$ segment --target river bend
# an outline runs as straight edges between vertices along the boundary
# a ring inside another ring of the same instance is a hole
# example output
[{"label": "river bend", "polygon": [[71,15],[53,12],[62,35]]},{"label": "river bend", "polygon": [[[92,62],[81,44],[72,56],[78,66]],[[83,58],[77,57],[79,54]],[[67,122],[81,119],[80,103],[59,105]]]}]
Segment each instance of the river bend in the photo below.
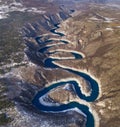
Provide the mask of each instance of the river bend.
[{"label": "river bend", "polygon": [[[39,91],[36,95],[32,101],[33,105],[39,109],[44,112],[51,112],[55,113],[68,111],[70,110],[74,110],[76,108],[81,111],[87,116],[86,127],[95,127],[95,120],[93,115],[90,110],[88,106],[84,104],[80,104],[80,103],[74,101],[67,104],[50,105],[46,105],[41,102],[40,100],[43,96],[47,95],[50,91],[60,86],[64,85],[68,83],[72,85],[73,86],[75,91],[77,95],[80,99],[85,101],[89,103],[92,102],[94,102],[97,98],[99,94],[99,87],[97,81],[94,79],[89,75],[85,73],[72,69],[68,67],[65,67],[65,68],[55,64],[55,61],[60,60],[62,60],[62,58],[48,58],[44,60],[44,67],[47,68],[60,68],[68,71],[69,72],[79,76],[85,79],[90,84],[91,88],[91,92],[89,96],[87,96],[81,92],[81,89],[79,83],[73,80],[63,81],[62,81],[54,83],[47,87]],[[84,57],[81,53],[73,52],[75,51],[70,51],[71,55],[75,56],[74,57],[73,59],[82,59]],[[41,53],[47,52],[48,49],[54,46],[54,45],[49,46],[45,45],[45,47],[43,47],[38,51]],[[51,32],[60,36],[64,36],[64,34],[59,32],[56,32],[56,29],[59,27],[57,27],[53,29],[52,28]],[[60,40],[61,43],[68,44],[69,42],[62,40]],[[55,40],[49,40],[44,43],[46,44],[53,41]],[[49,54],[53,54],[57,51],[52,51],[54,52],[48,52]],[[39,44],[39,37],[35,39]],[[65,59],[69,60],[68,58]]]}]

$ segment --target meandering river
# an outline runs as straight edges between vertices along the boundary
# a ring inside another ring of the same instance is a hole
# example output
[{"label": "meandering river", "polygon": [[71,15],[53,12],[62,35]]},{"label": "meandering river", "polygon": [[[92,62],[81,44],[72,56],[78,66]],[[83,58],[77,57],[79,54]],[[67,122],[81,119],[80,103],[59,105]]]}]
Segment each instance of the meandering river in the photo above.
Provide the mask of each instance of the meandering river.
[{"label": "meandering river", "polygon": [[[80,103],[74,101],[67,104],[53,105],[52,106],[43,104],[44,103],[40,102],[40,98],[41,98],[45,95],[46,95],[52,90],[60,86],[64,85],[68,83],[72,85],[73,86],[76,93],[80,99],[85,101],[89,103],[90,102],[94,102],[97,98],[99,94],[99,88],[98,84],[96,80],[92,78],[93,77],[89,75],[78,70],[75,70],[68,67],[69,68],[65,67],[65,68],[55,64],[55,61],[53,64],[53,60],[54,61],[60,60],[60,57],[59,59],[55,58],[46,58],[44,62],[44,67],[49,68],[61,68],[81,77],[85,79],[90,84],[91,88],[91,92],[89,96],[87,96],[81,92],[81,90],[80,86],[77,82],[73,80],[63,81],[57,82],[39,91],[34,98],[32,102],[34,106],[41,110],[41,111],[46,112],[52,112],[54,113],[67,111],[72,109],[73,111],[76,108],[84,113],[87,117],[86,127],[95,127],[95,120],[93,115],[90,110],[88,106],[84,104],[80,104]],[[81,59],[83,58],[82,54],[72,51],[69,52],[74,56],[74,59]],[[56,29],[59,27],[57,27],[53,29],[52,28],[51,32],[60,36],[64,36],[64,34],[59,32],[56,32]],[[46,49],[53,47],[51,46],[45,46],[38,51],[41,53],[43,53],[48,50]],[[59,42],[66,44],[69,42],[62,40]],[[49,40],[44,43],[48,43],[50,42],[55,40]],[[39,42],[39,37],[35,40]],[[56,51],[52,52],[49,54],[54,54]],[[68,58],[65,59],[69,60]]]}]

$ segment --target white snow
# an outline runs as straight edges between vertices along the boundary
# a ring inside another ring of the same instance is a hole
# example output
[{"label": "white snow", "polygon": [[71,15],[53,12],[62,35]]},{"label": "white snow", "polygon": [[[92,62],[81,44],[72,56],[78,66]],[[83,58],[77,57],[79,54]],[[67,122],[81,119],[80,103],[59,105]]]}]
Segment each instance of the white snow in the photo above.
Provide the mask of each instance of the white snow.
[{"label": "white snow", "polygon": [[65,90],[71,91],[71,87],[70,89],[71,85],[72,84],[68,83],[62,88]]},{"label": "white snow", "polygon": [[114,7],[120,9],[120,5],[118,4],[108,4],[109,7]]},{"label": "white snow", "polygon": [[8,17],[10,12],[18,11],[21,12],[25,12],[38,13],[42,14],[46,12],[44,11],[42,11],[41,8],[35,8],[31,7],[27,8],[23,5],[22,4],[22,3],[17,2],[13,2],[9,4],[6,4],[8,3],[0,5],[0,19],[3,19]]},{"label": "white snow", "polygon": [[118,28],[120,28],[120,26],[115,26]]},{"label": "white snow", "polygon": [[114,18],[103,17],[105,18],[105,22],[109,22],[107,23],[114,21],[116,19]]},{"label": "white snow", "polygon": [[113,30],[112,28],[106,28],[106,30],[110,31],[114,31]]},{"label": "white snow", "polygon": [[96,21],[101,20],[95,17],[91,17],[90,20],[95,20]]},{"label": "white snow", "polygon": [[43,96],[39,98],[39,101],[42,105],[50,107],[53,106],[60,106],[60,104],[58,103],[53,102],[51,101],[52,102],[48,101],[48,102],[44,100],[48,98],[49,98],[47,94],[46,94],[44,95]]},{"label": "white snow", "polygon": [[0,14],[0,19],[8,18],[7,17],[7,16]]},{"label": "white snow", "polygon": [[28,64],[28,62],[26,61],[24,61],[20,63],[12,63],[5,65],[1,66],[0,69],[11,68],[16,66],[20,66],[24,64]]},{"label": "white snow", "polygon": [[26,11],[29,12],[31,12],[44,14],[45,12],[46,11],[42,11],[36,8],[32,8],[34,7],[30,8]]}]

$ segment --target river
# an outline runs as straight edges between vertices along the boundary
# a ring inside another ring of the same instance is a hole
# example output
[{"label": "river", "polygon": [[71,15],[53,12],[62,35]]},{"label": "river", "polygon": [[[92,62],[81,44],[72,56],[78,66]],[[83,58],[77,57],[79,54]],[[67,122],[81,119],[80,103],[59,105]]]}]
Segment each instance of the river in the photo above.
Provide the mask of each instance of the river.
[{"label": "river", "polygon": [[[55,61],[59,60],[61,59],[53,58],[47,58],[44,62],[44,67],[49,68],[60,68],[68,71],[76,75],[78,75],[86,80],[90,84],[91,88],[91,94],[88,96],[84,95],[81,91],[80,85],[75,81],[73,80],[63,81],[57,82],[39,91],[34,98],[32,102],[34,106],[41,110],[41,111],[46,112],[54,112],[52,113],[63,112],[68,111],[72,109],[73,111],[76,107],[77,108],[81,111],[87,116],[86,127],[95,127],[95,120],[93,115],[90,111],[89,107],[88,106],[84,104],[80,104],[80,103],[74,101],[67,104],[61,104],[57,106],[56,105],[48,106],[50,105],[45,105],[39,101],[44,95],[46,95],[52,90],[58,87],[59,86],[64,85],[68,83],[72,85],[73,86],[75,91],[79,98],[89,103],[90,102],[94,102],[97,98],[99,94],[99,87],[97,81],[94,79],[89,75],[85,73],[78,71],[80,70],[76,71],[76,70],[65,67],[65,68],[59,66],[52,62]],[[75,51],[70,51],[70,52],[74,57],[74,59],[81,59],[83,58],[82,54],[74,52]],[[56,24],[56,28],[52,29],[51,32],[60,36],[64,36],[64,34],[59,32],[56,32],[56,29],[59,28]],[[40,53],[44,53],[48,49],[52,47],[53,46],[45,46],[39,50]],[[59,42],[61,42],[65,44],[68,44],[68,42],[63,40]],[[50,42],[55,40],[49,40],[44,43],[48,43]],[[39,38],[38,38],[35,40],[39,42]],[[53,52],[49,54],[52,54],[56,52]],[[70,59],[65,58],[68,60]]]}]

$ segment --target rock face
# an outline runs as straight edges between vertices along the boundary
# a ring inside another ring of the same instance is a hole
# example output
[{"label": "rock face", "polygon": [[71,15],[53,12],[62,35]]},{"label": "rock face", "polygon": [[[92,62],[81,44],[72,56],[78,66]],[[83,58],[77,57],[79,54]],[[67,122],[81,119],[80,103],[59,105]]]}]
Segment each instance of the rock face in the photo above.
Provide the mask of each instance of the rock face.
[{"label": "rock face", "polygon": [[[69,62],[65,60],[61,62],[56,62],[64,66],[69,66],[70,68],[85,69],[99,79],[100,81],[101,94],[98,100],[93,105],[99,115],[100,119],[100,127],[106,126],[113,127],[117,127],[120,119],[120,114],[119,109],[120,105],[119,96],[119,76],[120,78],[119,71],[120,71],[119,48],[120,43],[119,42],[120,31],[119,27],[120,23],[120,17],[118,13],[118,9],[110,9],[106,7],[103,9],[99,8],[87,11],[79,14],[71,19],[68,20],[61,25],[60,31],[65,31],[66,35],[66,38],[72,42],[75,42],[71,44],[78,49],[78,48],[88,56],[84,59],[80,61],[78,60],[74,62],[73,61]],[[74,35],[74,37],[71,36]],[[70,27],[73,26],[72,28]]]},{"label": "rock face", "polygon": [[[37,45],[30,42],[31,38],[39,34],[40,35],[43,33],[49,32],[50,29],[54,27],[54,24],[58,24],[63,19],[69,18],[69,13],[62,9],[62,11],[56,3],[45,4],[39,1],[25,0],[26,1],[4,0],[0,0],[0,27],[1,31],[0,46],[0,126],[18,127],[20,126],[25,127],[23,126],[33,127],[34,125],[42,127],[44,124],[47,126],[51,126],[50,124],[54,125],[54,120],[50,119],[48,123],[42,123],[41,121],[33,124],[28,124],[32,119],[32,114],[33,110],[32,109],[31,102],[34,96],[40,88],[43,88],[47,81],[46,80],[41,72],[36,72],[37,69],[35,64],[28,62],[28,59],[24,53],[25,44],[23,42],[23,38],[26,40],[26,46],[32,51],[30,52],[26,51],[29,57],[33,59],[32,61],[42,65],[43,64],[38,58],[38,54],[34,51],[37,49]],[[39,117],[38,113],[35,113],[35,121],[39,121]],[[43,121],[46,122],[45,119],[49,119],[47,114],[45,118],[43,114]],[[39,54],[39,57],[43,58],[47,57],[45,55]],[[61,126],[58,120],[57,126]],[[48,26],[48,19],[51,23]],[[58,119],[60,116],[62,120],[62,117],[58,114]],[[46,16],[42,14],[46,12]],[[36,83],[38,85],[32,85]],[[27,109],[31,109],[28,112]],[[28,107],[25,109],[23,108]],[[67,120],[67,114],[66,117]],[[52,10],[51,8],[52,5]],[[28,22],[29,19],[29,24]],[[26,124],[27,121],[27,126]]]},{"label": "rock face", "polygon": [[[30,7],[27,11],[18,12],[21,10],[13,11],[11,15],[11,10],[8,10],[8,12],[4,12],[10,14],[10,17],[0,21],[0,25],[7,31],[3,31],[2,35],[5,39],[0,40],[2,43],[0,48],[2,49],[2,54],[7,54],[4,58],[0,53],[1,61],[1,68],[3,72],[1,72],[0,83],[0,126],[7,127],[7,126],[12,127],[25,127],[23,126],[30,127],[37,127],[42,126],[51,127],[56,126],[54,127],[76,126],[76,127],[80,125],[84,127],[85,123],[85,117],[75,112],[70,111],[70,112],[55,114],[49,114],[38,111],[33,106],[31,102],[36,93],[42,88],[50,81],[52,76],[55,78],[53,74],[51,75],[52,71],[49,71],[50,74],[46,79],[46,76],[48,71],[44,72],[45,71],[43,67],[43,60],[48,56],[37,52],[42,45],[38,43],[43,43],[50,38],[49,36],[44,36],[38,40],[40,42],[36,42],[35,38],[40,35],[50,33],[50,30],[62,21],[66,19],[70,16],[68,11],[59,8],[59,6],[54,4],[47,6],[42,2],[41,5],[46,8],[41,11],[46,11],[45,15],[38,13],[39,7],[35,2],[36,1],[23,1],[21,9],[26,9],[22,6]],[[13,2],[15,1],[3,1],[0,4],[7,4],[7,8],[11,9],[10,5],[15,6]],[[22,42],[23,40],[20,39],[23,37],[27,48],[25,50],[28,58],[24,57],[24,53],[23,53],[25,46]],[[32,12],[29,13],[28,11],[31,8],[31,5],[35,7]],[[23,27],[22,31],[22,35],[17,31]],[[5,33],[12,28],[13,29],[11,33]],[[12,54],[10,61],[6,58]],[[17,46],[12,49],[10,48],[12,45]],[[18,56],[17,59],[11,59],[15,56]],[[51,37],[56,36],[51,34]],[[17,32],[20,34],[16,36]],[[14,38],[9,39],[10,36]],[[32,63],[28,61],[31,59]],[[15,61],[19,63],[14,64]],[[18,43],[20,47],[18,49]],[[17,48],[18,50],[19,53],[17,53]],[[11,26],[16,26],[15,28]],[[10,71],[10,73],[5,73]],[[74,114],[74,119],[72,118]],[[9,53],[9,49],[11,49],[10,51]],[[6,63],[6,59],[8,60]],[[57,70],[53,70],[55,71],[57,72]],[[52,5],[52,10],[51,8]],[[29,19],[29,24],[28,22]],[[58,72],[59,73],[60,69]],[[64,115],[64,120],[63,118]]]},{"label": "rock face", "polygon": [[[96,77],[100,80],[100,90],[101,88],[99,99],[91,104],[91,105],[96,111],[97,112],[100,119],[100,127],[104,126],[117,127],[117,126],[119,122],[119,113],[115,113],[118,112],[119,108],[119,84],[118,86],[119,78],[119,71],[120,67],[118,66],[119,64],[119,40],[119,14],[114,15],[118,10],[112,10],[106,7],[105,8],[104,10],[100,8],[98,10],[98,5],[95,9],[95,7],[91,9],[91,8],[85,12],[82,12],[76,16],[74,16],[61,24],[61,28],[56,31],[64,31],[65,35],[62,38],[70,41],[69,46],[65,47],[62,45],[53,47],[48,51],[61,48],[64,49],[73,49],[77,51],[81,51],[85,53],[87,57],[82,60],[70,61],[67,60],[57,61],[58,64],[72,68],[86,70]],[[71,97],[70,93],[61,89],[58,89],[50,93],[49,97],[53,99],[54,101],[62,103],[66,103],[70,98],[72,99],[75,97]],[[117,74],[117,76],[113,75]],[[45,78],[48,79],[50,78]]]}]

